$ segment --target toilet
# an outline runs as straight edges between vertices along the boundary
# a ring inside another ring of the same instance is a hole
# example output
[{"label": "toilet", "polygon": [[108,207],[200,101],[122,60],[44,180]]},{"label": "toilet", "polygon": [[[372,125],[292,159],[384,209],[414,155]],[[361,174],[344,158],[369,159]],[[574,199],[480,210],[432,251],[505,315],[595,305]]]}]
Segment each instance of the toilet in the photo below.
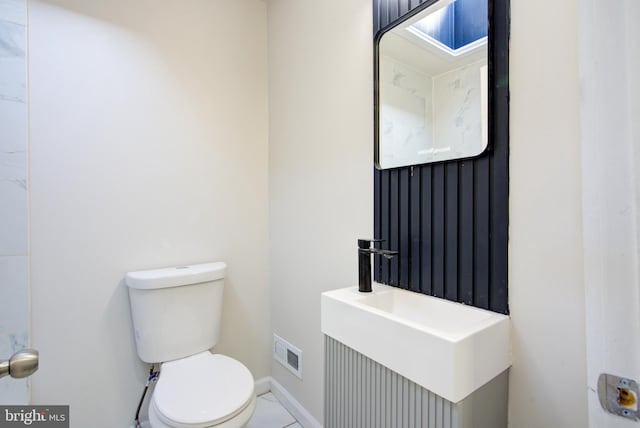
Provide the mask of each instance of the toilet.
[{"label": "toilet", "polygon": [[127,273],[125,279],[129,292],[134,334],[139,358],[148,363],[161,363],[160,375],[150,400],[149,409],[149,422],[153,428],[239,428],[246,424],[254,412],[256,401],[253,378],[249,370],[240,362],[227,356],[209,351],[218,342],[221,320],[223,289],[226,264],[222,262],[209,263]]}]

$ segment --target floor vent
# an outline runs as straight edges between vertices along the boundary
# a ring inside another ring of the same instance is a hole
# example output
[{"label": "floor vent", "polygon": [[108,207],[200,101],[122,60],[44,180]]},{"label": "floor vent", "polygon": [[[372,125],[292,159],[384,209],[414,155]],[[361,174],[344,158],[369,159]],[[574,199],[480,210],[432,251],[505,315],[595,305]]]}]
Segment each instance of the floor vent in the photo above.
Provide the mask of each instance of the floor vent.
[{"label": "floor vent", "polygon": [[302,379],[302,351],[277,335],[274,333],[273,340],[273,350],[275,359],[300,379]]}]

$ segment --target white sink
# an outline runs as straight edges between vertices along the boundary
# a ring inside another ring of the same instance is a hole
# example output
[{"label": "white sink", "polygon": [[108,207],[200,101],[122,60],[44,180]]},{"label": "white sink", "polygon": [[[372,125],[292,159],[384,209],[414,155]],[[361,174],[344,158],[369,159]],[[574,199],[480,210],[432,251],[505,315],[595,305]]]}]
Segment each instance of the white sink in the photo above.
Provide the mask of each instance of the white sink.
[{"label": "white sink", "polygon": [[321,311],[321,326],[322,332],[427,389],[452,402],[457,403],[507,369],[510,365],[509,317],[504,315],[457,303],[389,286],[374,284],[372,293],[359,293],[357,286],[329,291],[322,294]]}]

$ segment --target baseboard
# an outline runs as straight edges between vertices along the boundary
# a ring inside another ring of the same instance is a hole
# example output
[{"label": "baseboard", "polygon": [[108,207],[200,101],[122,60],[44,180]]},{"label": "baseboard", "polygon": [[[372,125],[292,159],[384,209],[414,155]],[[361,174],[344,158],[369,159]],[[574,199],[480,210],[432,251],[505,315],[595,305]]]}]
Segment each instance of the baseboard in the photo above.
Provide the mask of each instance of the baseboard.
[{"label": "baseboard", "polygon": [[255,391],[256,395],[261,395],[266,393],[270,391],[271,389],[271,384],[272,378],[269,376],[258,379],[258,380],[255,381]]},{"label": "baseboard", "polygon": [[322,428],[322,426],[298,401],[280,384],[272,378],[270,378],[271,391],[276,397],[287,411],[289,411],[300,424],[305,428]]}]

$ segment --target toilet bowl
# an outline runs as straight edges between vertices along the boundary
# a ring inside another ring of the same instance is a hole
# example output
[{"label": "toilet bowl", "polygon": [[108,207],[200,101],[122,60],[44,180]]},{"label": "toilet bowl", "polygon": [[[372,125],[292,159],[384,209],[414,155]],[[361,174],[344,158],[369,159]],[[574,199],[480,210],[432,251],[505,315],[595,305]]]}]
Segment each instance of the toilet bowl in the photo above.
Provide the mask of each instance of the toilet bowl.
[{"label": "toilet bowl", "polygon": [[226,265],[219,262],[146,271],[131,272],[126,275],[125,282],[128,286],[136,346],[140,358],[147,363],[161,363],[161,371],[149,403],[149,422],[153,428],[240,428],[246,424],[254,412],[256,401],[253,378],[249,370],[240,362],[228,356],[213,353],[209,350],[217,343],[221,318],[223,281]]},{"label": "toilet bowl", "polygon": [[206,351],[190,357],[162,364],[161,373],[152,395],[149,413],[150,422],[154,428],[202,428],[206,427],[229,428],[243,427],[252,415],[255,405],[254,383],[250,372],[245,366],[230,357]]},{"label": "toilet bowl", "polygon": [[154,390],[149,409],[149,420],[154,428],[202,428],[206,427],[229,428],[243,427],[252,416],[255,405],[255,396],[253,379],[248,369],[237,361],[226,356],[205,351],[196,355],[162,364],[160,376]]}]

